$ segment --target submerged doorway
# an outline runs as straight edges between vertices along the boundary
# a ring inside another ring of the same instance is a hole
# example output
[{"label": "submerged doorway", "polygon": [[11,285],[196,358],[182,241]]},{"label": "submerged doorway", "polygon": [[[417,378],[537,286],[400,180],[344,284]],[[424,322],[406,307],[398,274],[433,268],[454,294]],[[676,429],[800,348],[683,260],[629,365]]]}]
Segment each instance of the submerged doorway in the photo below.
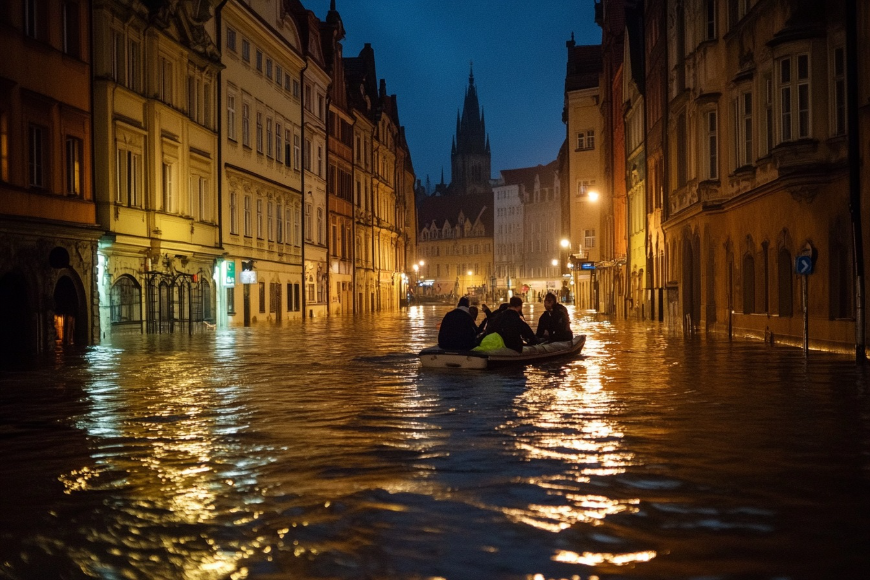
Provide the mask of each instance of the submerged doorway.
[{"label": "submerged doorway", "polygon": [[55,287],[53,298],[54,302],[54,317],[55,339],[57,344],[64,345],[87,344],[87,321],[85,317],[80,315],[80,303],[79,294],[72,280],[67,276],[63,276],[58,281]]}]

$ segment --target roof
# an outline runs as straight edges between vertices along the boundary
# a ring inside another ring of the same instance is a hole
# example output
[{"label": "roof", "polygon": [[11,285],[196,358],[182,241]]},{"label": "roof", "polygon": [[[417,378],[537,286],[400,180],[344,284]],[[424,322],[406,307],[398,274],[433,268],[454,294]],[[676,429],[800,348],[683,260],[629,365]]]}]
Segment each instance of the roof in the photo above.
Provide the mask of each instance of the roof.
[{"label": "roof", "polygon": [[418,208],[418,223],[420,228],[429,227],[434,220],[438,227],[442,227],[445,220],[449,220],[450,224],[455,226],[461,211],[467,219],[475,223],[479,215],[488,237],[493,235],[493,194],[487,193],[455,196],[427,196],[421,199]]},{"label": "roof", "polygon": [[502,170],[501,173],[504,185],[523,185],[526,191],[530,192],[534,191],[535,181],[535,177],[538,176],[543,187],[550,187],[553,182],[555,173],[558,169],[558,164],[555,160],[545,165],[539,165],[532,167]]}]

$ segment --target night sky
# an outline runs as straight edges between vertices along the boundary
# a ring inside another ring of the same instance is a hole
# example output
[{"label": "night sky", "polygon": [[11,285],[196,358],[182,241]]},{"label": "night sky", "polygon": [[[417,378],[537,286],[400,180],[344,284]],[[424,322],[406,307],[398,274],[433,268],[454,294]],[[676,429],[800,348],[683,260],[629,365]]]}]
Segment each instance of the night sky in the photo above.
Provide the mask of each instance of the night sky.
[{"label": "night sky", "polygon": [[[594,0],[335,0],[347,33],[343,43],[345,56],[356,56],[367,41],[374,49],[378,77],[386,79],[388,93],[397,95],[400,123],[404,125],[417,178],[425,182],[428,175],[434,188],[444,170],[444,181],[450,183],[450,149],[455,132],[457,111],[462,107],[471,61],[480,104],[483,108],[492,151],[492,178],[497,178],[501,170],[545,164],[555,159],[566,132],[561,119],[567,55],[566,43],[574,32],[576,44],[600,44],[601,30],[594,22]],[[324,21],[329,8],[330,0],[303,0],[303,4]]]}]

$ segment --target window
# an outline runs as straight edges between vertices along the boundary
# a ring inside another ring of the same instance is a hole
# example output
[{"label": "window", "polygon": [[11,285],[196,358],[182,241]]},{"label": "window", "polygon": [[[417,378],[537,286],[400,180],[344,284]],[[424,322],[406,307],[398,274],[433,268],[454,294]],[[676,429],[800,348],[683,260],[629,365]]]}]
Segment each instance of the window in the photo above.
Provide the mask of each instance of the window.
[{"label": "window", "polygon": [[752,134],[753,136],[752,119],[752,92],[744,92],[739,95],[736,105],[736,117],[737,121],[735,142],[737,148],[736,155],[737,167],[747,166],[753,164]]},{"label": "window", "polygon": [[195,217],[199,220],[205,222],[209,222],[211,218],[211,199],[208,178],[201,176],[195,177],[196,195],[195,199],[197,211]]},{"label": "window", "polygon": [[159,85],[159,98],[164,102],[171,105],[173,96],[173,63],[164,57],[161,57],[161,61]]},{"label": "window", "polygon": [[243,146],[250,148],[250,105],[247,103],[243,103],[242,118],[242,136]]},{"label": "window", "polygon": [[164,162],[162,168],[163,192],[163,211],[170,213],[176,213],[176,204],[174,188],[174,165],[168,162]]},{"label": "window", "polygon": [[303,104],[304,108],[310,111],[312,110],[311,88],[309,85],[305,85],[304,90],[304,95]]},{"label": "window", "polygon": [[142,92],[141,59],[141,45],[139,41],[131,38],[128,41],[126,76],[126,86],[132,90],[138,92]]},{"label": "window", "polygon": [[585,229],[584,232],[584,246],[588,249],[594,248],[596,244],[595,243],[596,238],[594,229]]},{"label": "window", "polygon": [[294,158],[293,163],[294,169],[298,171],[300,168],[300,159],[301,155],[300,148],[300,143],[301,139],[299,134],[294,134]]},{"label": "window", "polygon": [[257,239],[263,239],[263,203],[262,199],[257,199],[256,207],[257,213],[257,220],[256,224],[257,228]]},{"label": "window", "polygon": [[62,6],[63,46],[63,51],[70,56],[79,57],[81,52],[80,29],[79,4],[73,1],[65,1]]},{"label": "window", "polygon": [[704,40],[714,40],[716,37],[716,0],[704,0]]},{"label": "window", "polygon": [[595,145],[594,140],[594,130],[584,131],[578,132],[577,137],[577,149],[575,149],[579,151],[586,150],[590,150],[594,149]]},{"label": "window", "polygon": [[810,137],[810,102],[809,79],[809,58],[807,54],[802,54],[792,57],[787,57],[778,61],[778,70],[780,137],[780,143]]},{"label": "window", "polygon": [[309,171],[311,170],[311,141],[306,138],[303,152],[304,158],[304,168]]},{"label": "window", "polygon": [[256,116],[256,148],[258,153],[263,154],[263,126],[262,113],[257,111]]},{"label": "window", "polygon": [[745,254],[743,261],[743,314],[751,314],[755,312],[755,280],[754,259],[751,254]]},{"label": "window", "polygon": [[227,315],[235,315],[234,301],[234,293],[235,287],[227,287],[226,290]]},{"label": "window", "polygon": [[317,169],[316,174],[319,176],[323,176],[323,149],[321,145],[318,145],[317,150]]},{"label": "window", "polygon": [[227,27],[226,34],[227,41],[226,44],[227,48],[233,52],[236,52],[236,32],[233,28]]},{"label": "window", "polygon": [[43,12],[44,4],[38,0],[24,0],[25,34],[32,38],[39,39],[43,36],[42,31],[42,23],[45,17]]},{"label": "window", "polygon": [[278,304],[280,303],[281,299],[281,287],[279,283],[271,282],[270,287],[269,312],[275,314],[273,313],[277,313]]},{"label": "window", "polygon": [[266,297],[265,282],[262,281],[258,283],[258,293],[259,313],[266,313]]},{"label": "window", "polygon": [[845,54],[844,48],[838,46],[834,51],[834,81],[833,86],[834,92],[834,96],[832,104],[833,108],[833,135],[844,135],[846,131],[847,116],[846,99]]},{"label": "window", "polygon": [[765,135],[759,139],[759,156],[767,155],[774,146],[774,122],[773,99],[773,86],[771,74],[768,73],[763,76],[763,85],[765,93],[764,110],[764,131]]},{"label": "window", "polygon": [[285,138],[284,145],[284,163],[287,167],[291,167],[291,155],[292,157],[291,148],[291,133],[290,129],[286,129],[284,134]]},{"label": "window", "polygon": [[8,115],[6,111],[0,110],[0,180],[5,181],[9,181],[9,138]]},{"label": "window", "polygon": [[324,242],[323,237],[324,232],[323,227],[324,229],[323,216],[323,209],[319,207],[317,210],[317,243],[321,244]]},{"label": "window", "polygon": [[236,133],[235,106],[236,99],[235,94],[227,92],[227,138],[236,142]]},{"label": "window", "polygon": [[283,243],[283,219],[284,221],[283,207],[279,202],[276,206],[276,240],[278,244]]},{"label": "window", "polygon": [[298,80],[294,78],[292,81],[292,94],[297,100],[300,96],[300,84]]},{"label": "window", "polygon": [[259,73],[263,71],[263,54],[261,50],[260,49],[256,49],[256,69]]},{"label": "window", "polygon": [[247,195],[244,198],[244,234],[247,238],[252,236],[252,201],[251,196]]},{"label": "window", "polygon": [[273,121],[271,117],[267,117],[266,124],[266,153],[267,157],[272,158],[273,156]]},{"label": "window", "polygon": [[275,81],[279,88],[280,87],[281,87],[283,83],[283,70],[281,66],[276,64],[275,67]]},{"label": "window", "polygon": [[82,165],[83,145],[82,140],[74,137],[67,137],[65,147],[65,176],[66,194],[72,196],[81,197],[83,193],[83,176]]},{"label": "window", "polygon": [[46,187],[46,160],[48,143],[47,138],[48,133],[46,128],[35,124],[30,124],[28,130],[28,183],[31,187],[42,188]]},{"label": "window", "polygon": [[141,288],[137,282],[129,275],[122,275],[113,285],[111,289],[110,300],[110,314],[112,324],[138,323],[141,322]]},{"label": "window", "polygon": [[238,234],[238,220],[239,216],[238,207],[238,193],[234,192],[230,192],[230,233],[236,235]]},{"label": "window", "polygon": [[275,126],[275,149],[274,154],[275,158],[278,163],[282,163],[283,150],[282,139],[282,128],[280,123],[276,121]]},{"label": "window", "polygon": [[297,247],[302,246],[301,231],[301,210],[299,206],[294,206],[294,219],[293,223],[294,233],[294,242]]},{"label": "window", "polygon": [[199,84],[199,80],[190,75],[188,78],[188,114],[191,119],[196,120],[198,111]]},{"label": "window", "polygon": [[274,241],[274,205],[272,201],[269,201],[267,205],[267,238],[270,242]]},{"label": "window", "polygon": [[272,59],[267,57],[266,60],[266,76],[270,81],[273,77],[273,63]]},{"label": "window", "polygon": [[242,51],[242,57],[243,61],[249,63],[250,61],[250,42],[246,39],[242,39],[242,45],[241,43]]},{"label": "window", "polygon": [[137,152],[121,148],[117,150],[117,189],[116,202],[131,207],[137,207],[141,205],[140,195],[141,187],[141,173],[142,169],[141,160],[141,155]]},{"label": "window", "polygon": [[312,238],[312,229],[311,225],[312,219],[311,210],[312,208],[310,203],[306,203],[305,208],[305,239],[311,242]]}]

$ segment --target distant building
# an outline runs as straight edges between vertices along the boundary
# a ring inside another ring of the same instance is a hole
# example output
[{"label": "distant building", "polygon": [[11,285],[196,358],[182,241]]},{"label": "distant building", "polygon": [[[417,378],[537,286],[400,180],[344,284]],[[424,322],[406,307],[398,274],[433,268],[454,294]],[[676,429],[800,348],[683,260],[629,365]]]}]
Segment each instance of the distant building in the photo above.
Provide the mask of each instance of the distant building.
[{"label": "distant building", "polygon": [[50,351],[57,344],[84,345],[99,342],[101,335],[97,282],[104,263],[97,264],[97,244],[102,232],[97,229],[93,185],[91,71],[91,2],[35,2],[20,0],[6,0],[0,4],[0,143],[0,361],[20,359],[24,354]]},{"label": "distant building", "polygon": [[530,301],[537,301],[547,292],[554,292],[562,295],[562,287],[566,287],[565,297],[574,290],[568,287],[568,272],[560,245],[561,203],[561,186],[557,160],[546,165],[501,171],[501,179],[494,188],[495,206],[494,228],[495,250],[495,270],[498,282],[499,295],[503,300],[513,295],[521,295]]},{"label": "distant building", "polygon": [[[432,285],[424,289],[429,294],[454,297],[470,292],[482,296],[492,295],[492,287],[497,282],[493,269],[493,186],[491,178],[491,153],[489,139],[486,133],[484,115],[479,101],[472,71],[465,94],[462,111],[457,113],[456,131],[451,148],[452,179],[449,185],[445,183],[443,173],[433,195],[418,197],[418,253],[424,264],[420,272]],[[475,237],[474,243],[460,243],[460,237]]]}]

